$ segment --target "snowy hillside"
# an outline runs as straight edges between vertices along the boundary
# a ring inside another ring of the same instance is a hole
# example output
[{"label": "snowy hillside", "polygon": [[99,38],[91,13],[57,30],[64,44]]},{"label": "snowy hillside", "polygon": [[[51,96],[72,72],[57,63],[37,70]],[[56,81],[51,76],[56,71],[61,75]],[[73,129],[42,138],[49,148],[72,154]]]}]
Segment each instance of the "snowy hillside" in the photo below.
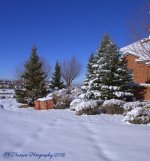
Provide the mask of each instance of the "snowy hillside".
[{"label": "snowy hillside", "polygon": [[[150,137],[150,125],[135,125],[125,124],[122,122],[123,116],[111,115],[104,115],[104,114],[92,116],[77,116],[72,112],[68,110],[56,110],[40,111],[36,111],[31,108],[26,109],[20,108],[22,109],[17,108],[18,104],[11,98],[6,100],[0,100],[0,104],[4,106],[5,109],[0,108],[0,160],[5,161],[16,161],[20,160],[27,161],[35,161],[39,160],[43,161],[50,160],[51,157],[46,157],[42,156],[38,160],[38,154],[47,154],[50,152],[52,155],[51,160],[76,161],[149,161]],[[19,156],[15,156],[4,157],[5,152],[15,152],[19,155],[20,154],[25,155],[21,157]],[[61,156],[54,156],[54,153],[61,153]],[[34,156],[36,152],[37,156]]]}]

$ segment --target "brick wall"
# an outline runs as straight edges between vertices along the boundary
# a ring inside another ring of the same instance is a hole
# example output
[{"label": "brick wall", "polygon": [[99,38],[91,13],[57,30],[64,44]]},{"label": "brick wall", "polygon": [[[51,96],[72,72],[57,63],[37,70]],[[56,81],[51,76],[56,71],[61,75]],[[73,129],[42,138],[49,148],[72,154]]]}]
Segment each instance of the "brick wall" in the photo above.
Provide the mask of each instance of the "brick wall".
[{"label": "brick wall", "polygon": [[128,69],[132,70],[133,72],[134,81],[137,83],[145,83],[150,80],[150,66],[148,66],[143,62],[137,62],[134,60],[139,58],[137,57],[132,55],[128,55],[123,59],[127,60],[127,65]]},{"label": "brick wall", "polygon": [[[127,61],[127,65],[128,69],[130,69],[132,71],[133,75],[134,82],[139,84],[140,83],[147,83],[150,79],[150,66],[148,66],[143,62],[137,62],[134,60],[139,58],[137,57],[132,55],[128,55],[124,57],[124,60]],[[145,100],[150,100],[150,87],[145,86],[142,92],[137,90],[135,93],[137,93],[134,95],[138,98],[143,98]]]},{"label": "brick wall", "polygon": [[145,91],[143,95],[144,100],[150,100],[150,87],[145,87]]}]

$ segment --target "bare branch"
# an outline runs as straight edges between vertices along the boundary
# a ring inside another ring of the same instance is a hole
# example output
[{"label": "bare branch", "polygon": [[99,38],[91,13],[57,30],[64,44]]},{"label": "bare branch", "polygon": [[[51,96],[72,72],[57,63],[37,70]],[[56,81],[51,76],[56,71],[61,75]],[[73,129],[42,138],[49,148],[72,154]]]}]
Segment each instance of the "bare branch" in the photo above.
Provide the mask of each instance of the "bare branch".
[{"label": "bare branch", "polygon": [[64,60],[61,64],[61,71],[62,77],[66,83],[68,88],[69,87],[70,87],[72,83],[73,80],[77,78],[80,74],[81,70],[81,63],[75,58],[77,57],[73,57],[68,61]]},{"label": "bare branch", "polygon": [[45,74],[46,73],[47,76],[46,81],[48,81],[50,79],[51,75],[51,67],[49,63],[44,59],[41,58],[42,66],[42,70]]},{"label": "bare branch", "polygon": [[14,75],[13,73],[15,79],[19,81],[23,80],[22,79],[21,76],[24,71],[24,63],[21,64],[17,66],[16,67],[14,71]]},{"label": "bare branch", "polygon": [[[137,42],[131,45],[130,46],[130,51],[136,54],[136,53],[142,55],[144,61],[145,60],[150,60],[150,36],[149,38],[150,32],[150,2],[146,1],[145,2],[137,12],[136,16],[134,16],[134,18],[130,24],[130,28],[131,34],[134,38],[134,42],[135,41]],[[142,38],[145,37],[147,38]]]}]

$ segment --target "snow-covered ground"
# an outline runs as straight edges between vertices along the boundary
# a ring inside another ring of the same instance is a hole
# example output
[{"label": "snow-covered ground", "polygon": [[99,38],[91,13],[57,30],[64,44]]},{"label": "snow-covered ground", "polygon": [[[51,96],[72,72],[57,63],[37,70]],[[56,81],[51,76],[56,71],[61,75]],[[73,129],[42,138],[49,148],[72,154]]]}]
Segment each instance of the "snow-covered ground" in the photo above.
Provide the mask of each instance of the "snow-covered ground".
[{"label": "snow-covered ground", "polygon": [[13,94],[14,92],[14,90],[12,89],[0,89],[0,93],[9,94]]},{"label": "snow-covered ground", "polygon": [[0,89],[0,99],[2,97],[6,98],[10,98],[13,97],[14,93],[15,93],[13,89]]},{"label": "snow-covered ground", "polygon": [[[72,112],[68,110],[58,110],[36,111],[31,108],[25,109],[21,108],[17,108],[18,104],[11,98],[9,99],[1,99],[0,104],[4,106],[5,109],[0,108],[0,160],[5,161],[16,161],[20,160],[27,161],[34,161],[39,160],[44,161],[48,160],[61,161],[61,160],[66,161],[150,161],[150,125],[137,125],[125,124],[122,122],[123,116],[115,115],[109,115],[81,116],[76,115]],[[50,151],[51,157],[41,156],[41,158],[36,157],[35,154],[48,154]],[[56,153],[60,153],[60,157],[56,157]],[[15,153],[5,153],[7,152],[17,152]],[[22,157],[18,155],[22,153]]]}]

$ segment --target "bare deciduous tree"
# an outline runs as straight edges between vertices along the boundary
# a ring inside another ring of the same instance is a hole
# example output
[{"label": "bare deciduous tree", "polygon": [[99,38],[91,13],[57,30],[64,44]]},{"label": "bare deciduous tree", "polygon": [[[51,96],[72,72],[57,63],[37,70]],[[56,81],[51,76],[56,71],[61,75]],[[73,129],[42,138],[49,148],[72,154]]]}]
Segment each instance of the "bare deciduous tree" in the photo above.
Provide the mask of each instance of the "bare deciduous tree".
[{"label": "bare deciduous tree", "polygon": [[67,87],[70,87],[72,83],[72,81],[76,79],[79,75],[81,71],[81,63],[75,58],[77,57],[72,57],[71,59],[67,61],[65,59],[61,64],[61,71],[62,77],[66,83]]},{"label": "bare deciduous tree", "polygon": [[[132,20],[133,21],[128,24],[130,24],[130,28],[131,34],[133,38],[132,39],[137,42],[131,45],[130,46],[130,51],[135,53],[142,54],[144,60],[150,60],[150,2],[146,1],[145,1],[139,10],[137,10],[136,14]],[[147,38],[142,38],[145,37]]]}]

